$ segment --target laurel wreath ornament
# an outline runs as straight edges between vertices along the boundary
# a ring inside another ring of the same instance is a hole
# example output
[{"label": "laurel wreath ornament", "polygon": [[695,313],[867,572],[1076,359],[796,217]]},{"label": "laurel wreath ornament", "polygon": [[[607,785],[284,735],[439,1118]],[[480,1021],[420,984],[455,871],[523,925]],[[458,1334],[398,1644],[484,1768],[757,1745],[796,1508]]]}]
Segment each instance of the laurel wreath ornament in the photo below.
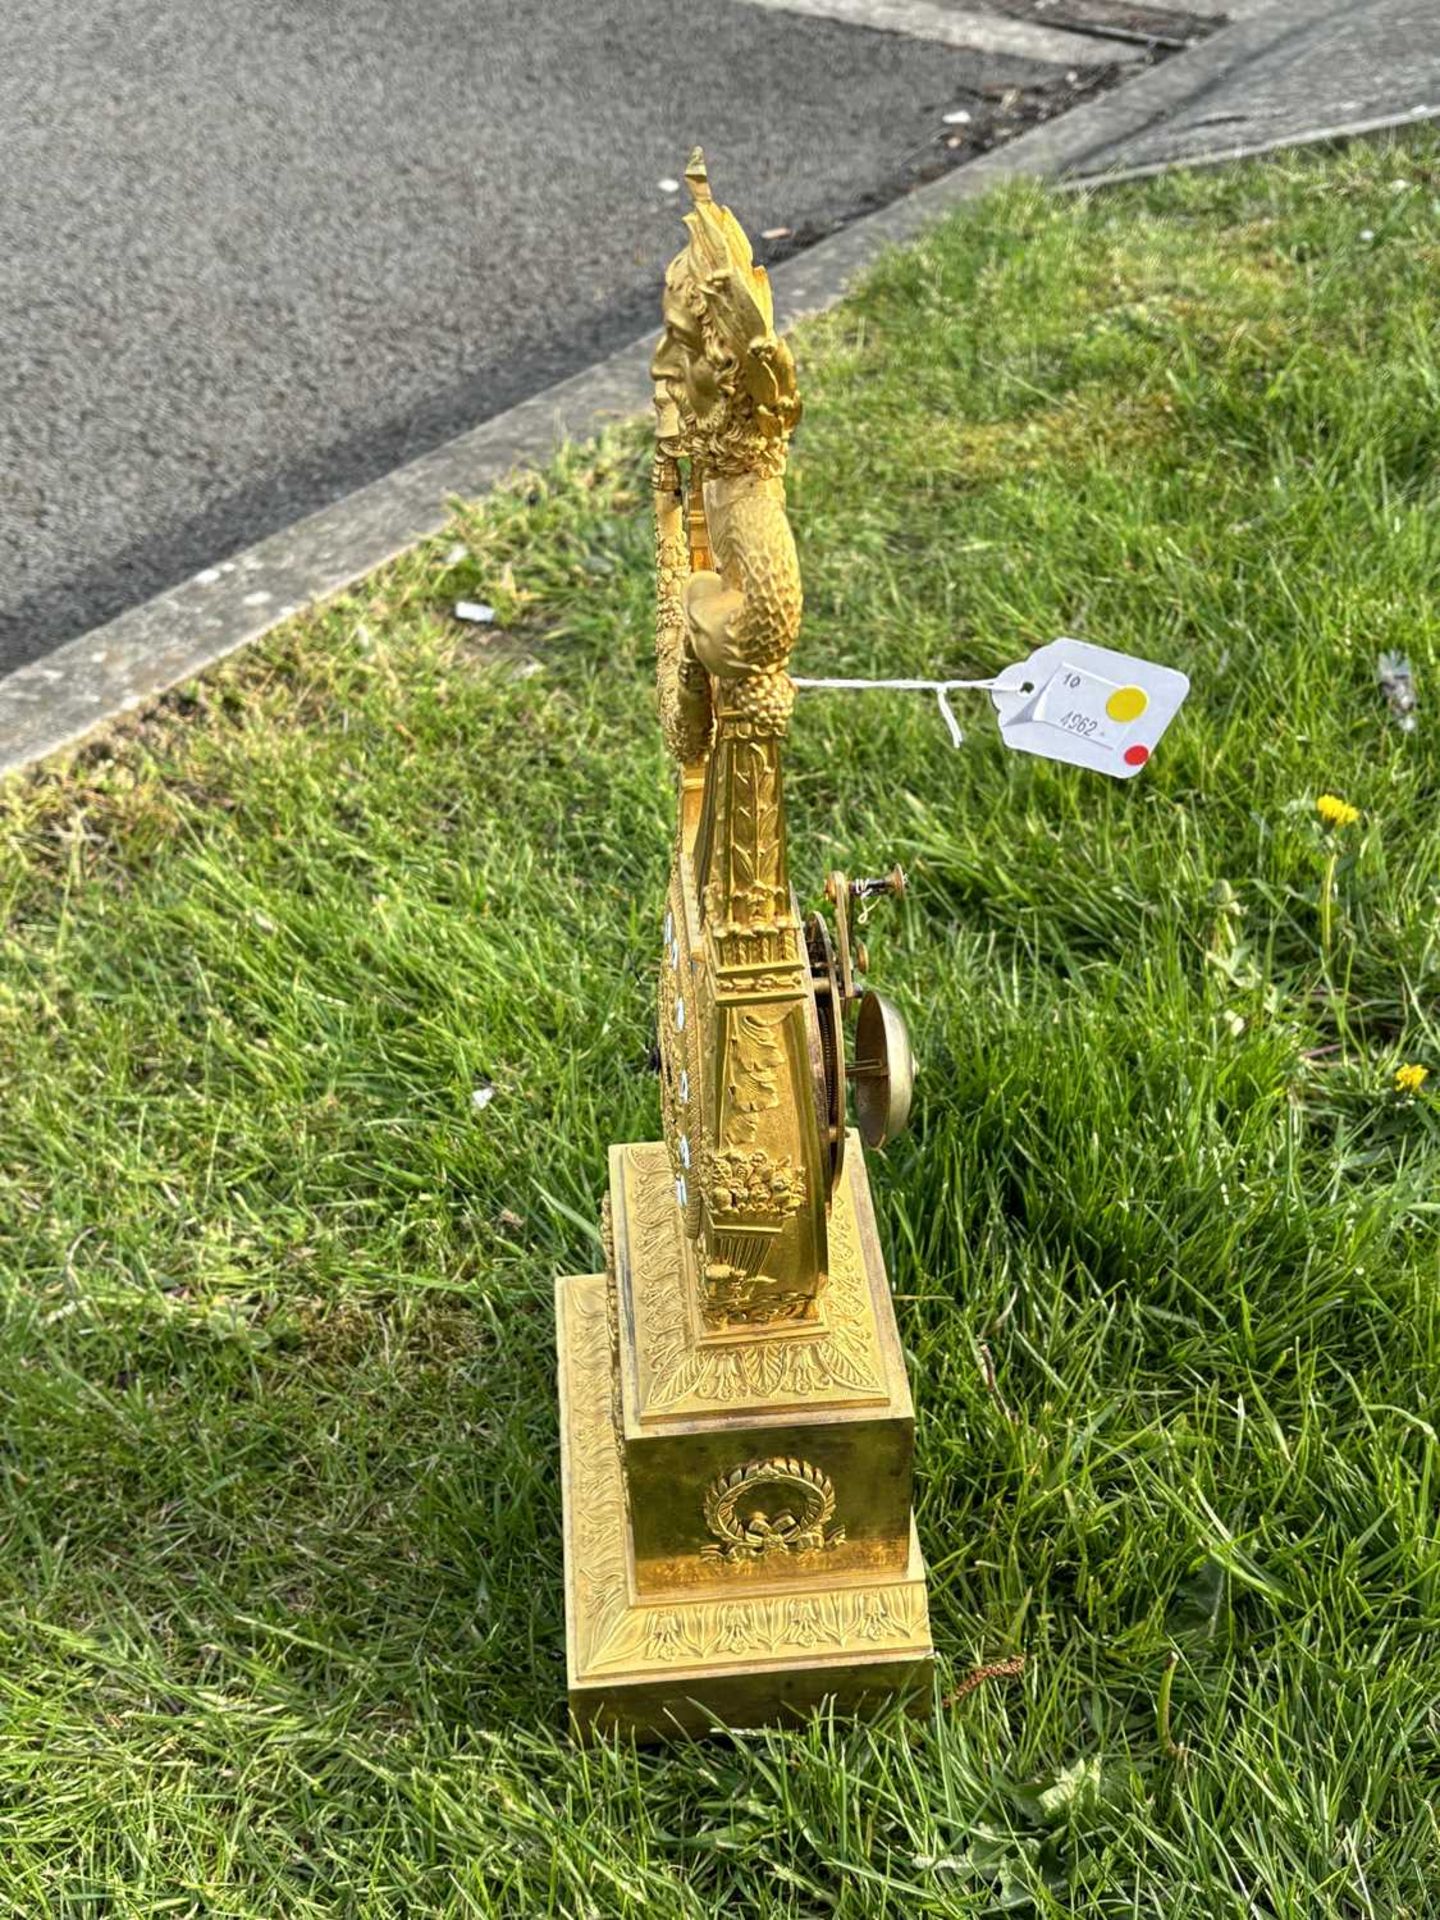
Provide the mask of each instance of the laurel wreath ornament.
[{"label": "laurel wreath ornament", "polygon": [[833,1483],[821,1469],[796,1457],[752,1461],[714,1478],[704,1494],[704,1518],[719,1544],[707,1544],[703,1551],[709,1556],[729,1560],[758,1559],[777,1552],[791,1553],[824,1550],[839,1546],[845,1539],[844,1527],[825,1529],[835,1512],[836,1498]]}]

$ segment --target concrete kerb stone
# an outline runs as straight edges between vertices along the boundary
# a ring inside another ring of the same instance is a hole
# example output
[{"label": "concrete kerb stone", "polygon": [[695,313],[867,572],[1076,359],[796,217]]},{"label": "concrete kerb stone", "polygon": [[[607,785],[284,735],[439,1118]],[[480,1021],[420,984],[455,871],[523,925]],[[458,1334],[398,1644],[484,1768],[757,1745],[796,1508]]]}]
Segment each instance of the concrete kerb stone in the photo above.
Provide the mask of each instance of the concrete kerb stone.
[{"label": "concrete kerb stone", "polygon": [[[543,464],[561,444],[643,411],[651,397],[647,371],[653,333],[400,468],[0,679],[0,776],[79,742],[108,721],[144,706],[265,633],[301,608],[322,601],[445,526],[453,501],[479,496],[517,469]],[[835,304],[858,274],[959,206],[1009,179],[1081,174],[1089,161],[1200,95],[1238,65],[1340,9],[1347,0],[1276,0],[1265,12],[1240,19],[1184,53],[861,219],[772,270],[778,318],[783,326]]]},{"label": "concrete kerb stone", "polygon": [[1107,169],[1099,173],[1072,175],[1056,183],[1060,191],[1087,192],[1157,177],[1169,172],[1221,166],[1299,148],[1331,144],[1402,129],[1440,118],[1440,102],[1418,105],[1400,113],[1315,127],[1254,142],[1187,154],[1182,158],[1157,161],[1132,167]]}]

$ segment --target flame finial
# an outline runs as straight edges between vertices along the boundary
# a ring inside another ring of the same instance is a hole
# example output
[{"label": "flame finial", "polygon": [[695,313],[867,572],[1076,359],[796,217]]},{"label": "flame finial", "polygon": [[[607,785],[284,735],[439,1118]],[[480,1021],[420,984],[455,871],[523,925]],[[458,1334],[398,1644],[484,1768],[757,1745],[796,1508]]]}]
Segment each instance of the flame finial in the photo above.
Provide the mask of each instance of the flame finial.
[{"label": "flame finial", "polygon": [[694,205],[709,204],[713,201],[703,149],[697,145],[693,149],[687,164],[684,177],[690,193]]}]

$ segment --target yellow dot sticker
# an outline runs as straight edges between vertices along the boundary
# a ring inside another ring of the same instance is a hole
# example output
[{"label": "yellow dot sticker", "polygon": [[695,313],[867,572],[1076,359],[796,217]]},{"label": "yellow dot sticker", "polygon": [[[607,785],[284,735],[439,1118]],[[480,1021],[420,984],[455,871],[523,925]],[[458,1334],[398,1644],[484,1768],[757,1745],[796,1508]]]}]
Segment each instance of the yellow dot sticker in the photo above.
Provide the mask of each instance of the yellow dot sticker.
[{"label": "yellow dot sticker", "polygon": [[1149,697],[1142,688],[1132,685],[1117,689],[1107,700],[1105,710],[1107,715],[1115,721],[1125,723],[1139,718],[1146,710],[1149,704]]}]

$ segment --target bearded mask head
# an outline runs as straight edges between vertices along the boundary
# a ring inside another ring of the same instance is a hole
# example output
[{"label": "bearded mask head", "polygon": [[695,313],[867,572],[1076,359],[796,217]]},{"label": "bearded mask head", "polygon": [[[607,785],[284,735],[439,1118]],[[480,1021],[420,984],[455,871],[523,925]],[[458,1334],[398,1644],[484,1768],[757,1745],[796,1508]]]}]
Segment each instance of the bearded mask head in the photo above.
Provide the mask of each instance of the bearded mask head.
[{"label": "bearded mask head", "polygon": [[691,240],[667,269],[664,300],[665,332],[651,365],[660,443],[666,452],[698,454],[717,467],[783,467],[785,445],[801,412],[792,355],[774,330],[772,294],[765,269],[755,265],[749,240],[730,210],[713,202],[702,152],[696,148],[685,173],[693,204],[685,219]]}]

